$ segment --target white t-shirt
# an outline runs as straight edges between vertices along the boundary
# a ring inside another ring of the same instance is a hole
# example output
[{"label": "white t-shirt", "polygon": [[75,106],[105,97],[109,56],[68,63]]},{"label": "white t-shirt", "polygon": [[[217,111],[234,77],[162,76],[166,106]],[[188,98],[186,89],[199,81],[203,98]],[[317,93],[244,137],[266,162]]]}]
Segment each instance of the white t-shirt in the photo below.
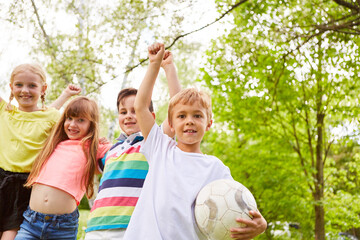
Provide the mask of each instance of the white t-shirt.
[{"label": "white t-shirt", "polygon": [[131,240],[137,239],[158,240],[188,240],[199,239],[197,233],[197,229],[194,217],[194,205],[198,192],[207,184],[218,179],[232,179],[229,168],[226,166],[216,157],[197,153],[190,153],[181,151],[176,145],[176,141],[161,132],[160,128],[155,123],[141,149],[147,159],[149,164],[149,171],[144,184],[143,189],[125,234],[124,239]]}]

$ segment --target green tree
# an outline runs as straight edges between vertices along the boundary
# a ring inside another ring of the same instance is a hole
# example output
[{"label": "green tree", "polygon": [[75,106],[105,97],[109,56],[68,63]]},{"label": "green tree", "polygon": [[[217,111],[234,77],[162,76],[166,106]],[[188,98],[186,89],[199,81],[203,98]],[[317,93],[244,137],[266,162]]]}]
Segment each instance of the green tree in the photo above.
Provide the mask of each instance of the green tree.
[{"label": "green tree", "polygon": [[[188,25],[195,20],[183,18],[183,12],[189,10],[196,1],[185,2],[181,1],[108,1],[100,3],[92,0],[52,1],[37,0],[25,1],[21,0],[9,4],[8,10],[1,10],[8,15],[6,17],[14,26],[19,28],[24,27],[33,33],[33,53],[46,68],[51,80],[47,97],[50,102],[58,97],[67,84],[72,83],[79,84],[83,90],[82,94],[97,98],[103,86],[112,81],[121,82],[121,88],[130,86],[136,87],[132,73],[137,68],[147,61],[147,46],[155,41],[162,41],[169,44],[177,42],[178,50],[182,56],[194,54],[198,50],[195,43],[181,41],[183,37],[177,38],[184,30],[183,25]],[[102,116],[116,118],[108,110],[104,109]],[[114,121],[103,119],[103,125],[112,126]],[[175,56],[179,59],[186,59],[186,57]],[[66,23],[60,22],[65,20],[66,18]],[[164,23],[168,24],[165,28]]]},{"label": "green tree", "polygon": [[[209,87],[212,94],[216,120],[227,128],[221,130],[229,139],[226,144],[233,139],[238,145],[228,150],[230,155],[225,161],[236,161],[240,180],[255,182],[260,202],[265,202],[264,213],[275,226],[277,221],[287,222],[298,221],[302,227],[299,238],[308,239],[314,234],[316,240],[325,240],[325,228],[333,230],[332,219],[325,219],[325,209],[330,213],[326,217],[332,216],[328,207],[333,201],[327,190],[325,171],[329,166],[329,152],[335,139],[332,135],[332,129],[347,120],[352,121],[357,115],[357,94],[360,90],[359,81],[359,39],[356,35],[359,29],[357,20],[359,11],[339,6],[336,1],[249,1],[232,12],[234,28],[227,34],[213,43],[213,49],[208,54],[208,64],[204,67],[201,79]],[[274,199],[269,195],[264,195],[262,186],[269,186],[271,191],[279,198]],[[286,186],[278,195],[276,182]],[[265,176],[259,180],[247,179],[255,174]],[[276,179],[275,186],[265,183],[270,179]],[[358,223],[345,220],[350,225],[358,227]],[[223,1],[218,1],[220,7],[227,6]],[[359,217],[359,212],[352,212],[353,217]],[[280,210],[273,215],[273,209]],[[256,163],[256,167],[246,168]],[[267,167],[271,163],[275,168]],[[313,219],[312,225],[307,219]],[[359,3],[352,2],[355,7]],[[349,208],[345,203],[342,207]],[[232,153],[239,152],[239,156]],[[256,170],[252,173],[248,169]]]}]

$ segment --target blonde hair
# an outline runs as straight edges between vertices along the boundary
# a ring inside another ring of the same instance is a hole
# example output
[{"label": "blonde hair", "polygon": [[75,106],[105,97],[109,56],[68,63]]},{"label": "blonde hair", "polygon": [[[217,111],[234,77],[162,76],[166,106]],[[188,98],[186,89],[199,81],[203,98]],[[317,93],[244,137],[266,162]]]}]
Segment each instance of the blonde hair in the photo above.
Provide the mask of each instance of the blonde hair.
[{"label": "blonde hair", "polygon": [[80,117],[88,119],[90,121],[90,125],[88,133],[82,140],[82,148],[87,160],[84,173],[82,177],[82,182],[86,189],[87,198],[90,198],[93,194],[93,179],[97,162],[97,153],[99,141],[99,110],[96,102],[86,97],[81,96],[73,99],[66,107],[60,119],[45,142],[44,148],[42,149],[35,160],[30,174],[24,187],[31,187],[34,183],[44,165],[55,149],[58,144],[63,141],[69,139],[65,131],[64,126],[65,120],[69,117]]},{"label": "blonde hair", "polygon": [[[22,64],[15,67],[12,72],[10,78],[10,84],[13,84],[15,76],[26,71],[29,71],[33,73],[38,75],[42,81],[45,86],[46,84],[46,76],[45,72],[41,66],[38,64],[34,63],[32,64]],[[11,101],[13,100],[14,96],[12,92],[11,93],[9,98],[9,102],[6,107],[6,110],[10,111],[12,108]],[[46,109],[45,102],[45,93],[41,95],[42,107],[43,110]]]},{"label": "blonde hair", "polygon": [[187,88],[189,89],[184,89],[179,92],[174,96],[171,99],[169,103],[168,112],[168,118],[171,125],[172,121],[172,117],[174,108],[177,104],[184,104],[191,105],[197,102],[206,109],[206,113],[208,121],[212,120],[211,100],[210,96],[204,92],[198,90],[194,88]]}]

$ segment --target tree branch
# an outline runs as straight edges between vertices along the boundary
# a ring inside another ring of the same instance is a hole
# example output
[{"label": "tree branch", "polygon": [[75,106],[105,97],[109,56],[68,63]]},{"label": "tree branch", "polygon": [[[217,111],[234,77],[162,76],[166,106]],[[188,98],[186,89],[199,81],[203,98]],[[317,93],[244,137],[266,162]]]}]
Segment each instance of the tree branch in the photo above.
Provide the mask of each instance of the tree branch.
[{"label": "tree branch", "polygon": [[44,37],[45,37],[47,44],[49,48],[53,48],[52,47],[51,41],[47,33],[46,32],[44,27],[41,21],[38,11],[37,7],[34,1],[35,0],[31,0],[32,5],[34,10],[35,16],[36,14],[37,21],[39,25]]},{"label": "tree branch", "polygon": [[[303,156],[302,157],[301,149],[299,141],[297,134],[295,123],[292,119],[292,121],[293,135],[295,139],[296,145],[297,146],[293,146],[293,148],[298,155],[300,160],[301,165],[303,169],[304,173],[306,177],[309,177],[309,174],[306,168],[305,164],[305,160]],[[308,181],[308,185],[312,192],[314,191],[314,190],[311,184]]]},{"label": "tree branch", "polygon": [[355,5],[350,2],[349,2],[342,0],[332,0],[335,2],[340,5],[350,9],[353,10],[354,10],[358,12],[360,11],[360,8],[359,7]]},{"label": "tree branch", "polygon": [[[180,39],[194,33],[202,30],[210,26],[219,21],[236,8],[242,4],[248,1],[249,0],[241,0],[230,7],[230,9],[228,10],[219,17],[212,22],[205,25],[199,28],[194,30],[180,35],[176,37],[175,38],[171,43],[171,44],[166,47],[165,48],[165,49],[169,49],[170,48]],[[125,72],[125,74],[131,71],[141,65],[149,59],[147,58],[142,60],[139,63],[133,66],[128,68]]]}]

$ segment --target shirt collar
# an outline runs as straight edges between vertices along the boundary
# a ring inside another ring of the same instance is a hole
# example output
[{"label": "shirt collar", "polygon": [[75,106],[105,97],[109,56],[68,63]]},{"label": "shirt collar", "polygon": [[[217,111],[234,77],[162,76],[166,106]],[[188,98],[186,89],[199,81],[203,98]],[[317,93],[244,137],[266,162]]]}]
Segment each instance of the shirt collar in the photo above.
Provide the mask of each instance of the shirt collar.
[{"label": "shirt collar", "polygon": [[137,136],[142,136],[141,132],[137,132],[135,133],[134,133],[129,136],[127,134],[123,133],[121,133],[119,137],[116,139],[119,141],[125,142],[123,141],[128,140],[132,142]]}]

